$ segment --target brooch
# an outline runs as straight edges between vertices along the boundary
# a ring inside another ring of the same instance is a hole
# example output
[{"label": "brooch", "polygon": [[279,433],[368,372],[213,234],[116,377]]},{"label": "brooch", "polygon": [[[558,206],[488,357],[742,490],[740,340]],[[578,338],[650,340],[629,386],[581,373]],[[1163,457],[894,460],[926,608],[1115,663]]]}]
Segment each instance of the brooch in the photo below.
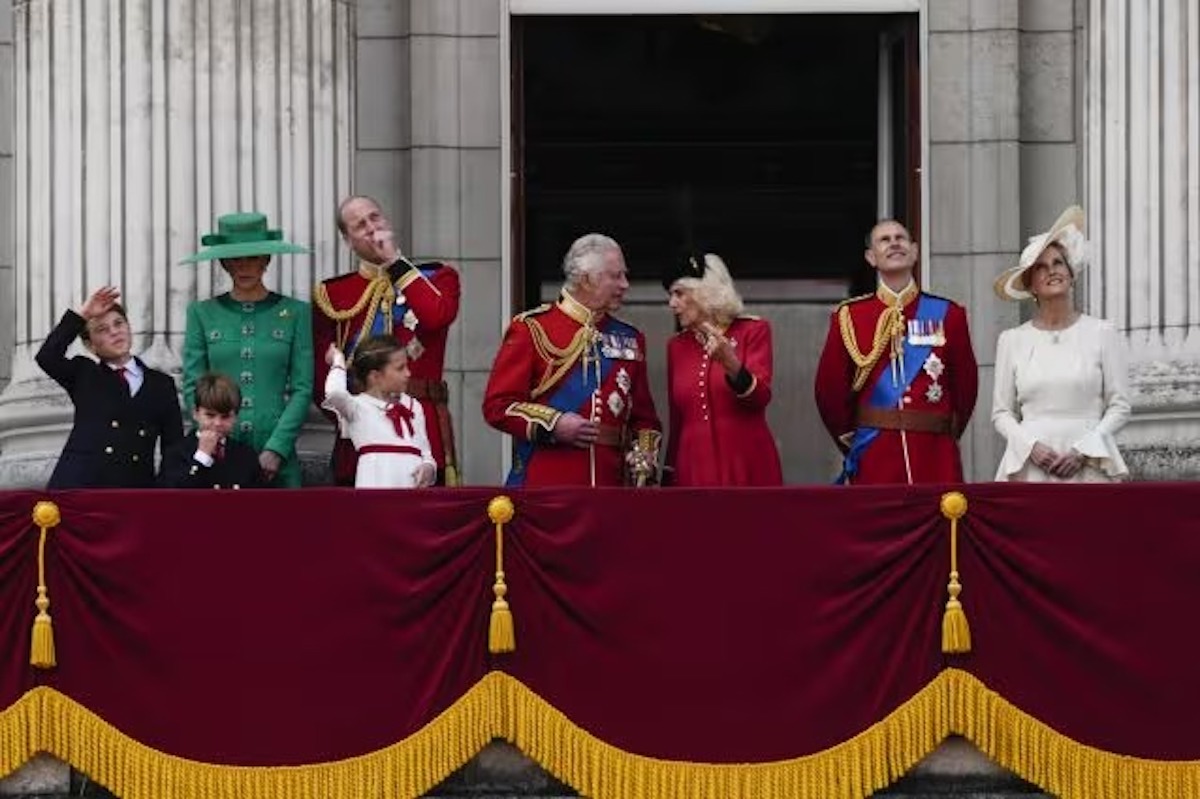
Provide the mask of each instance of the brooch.
[{"label": "brooch", "polygon": [[621,391],[627,394],[631,391],[631,378],[625,367],[619,367],[616,377],[616,382]]},{"label": "brooch", "polygon": [[938,382],[945,370],[945,364],[936,353],[931,353],[927,358],[922,368],[932,381],[926,389],[925,395],[928,402],[936,404],[944,397],[944,387]]},{"label": "brooch", "polygon": [[620,417],[625,406],[624,400],[618,392],[614,391],[609,394],[607,402],[609,408],[615,417]]}]

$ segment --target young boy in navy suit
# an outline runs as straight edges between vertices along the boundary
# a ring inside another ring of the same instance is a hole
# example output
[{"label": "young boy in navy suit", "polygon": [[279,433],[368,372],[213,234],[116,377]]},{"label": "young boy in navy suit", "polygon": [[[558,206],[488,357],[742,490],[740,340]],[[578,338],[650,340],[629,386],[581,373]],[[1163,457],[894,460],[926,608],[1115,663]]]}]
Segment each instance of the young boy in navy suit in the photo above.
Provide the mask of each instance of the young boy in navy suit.
[{"label": "young boy in navy suit", "polygon": [[[153,487],[155,483],[155,445],[161,443],[163,452],[184,436],[179,401],[173,378],[130,355],[132,336],[125,309],[118,302],[120,291],[108,285],[92,294],[77,311],[67,310],[34,357],[41,369],[65,389],[75,406],[73,427],[48,484],[49,489]],[[77,336],[97,360],[82,356],[66,357],[67,349]]]},{"label": "young boy in navy suit", "polygon": [[229,437],[235,423],[241,402],[240,390],[230,378],[221,373],[209,372],[198,377],[195,386],[195,407],[192,412],[196,425],[195,431],[164,453],[159,480],[159,486],[173,488],[253,488],[264,486],[258,455],[252,447]]}]

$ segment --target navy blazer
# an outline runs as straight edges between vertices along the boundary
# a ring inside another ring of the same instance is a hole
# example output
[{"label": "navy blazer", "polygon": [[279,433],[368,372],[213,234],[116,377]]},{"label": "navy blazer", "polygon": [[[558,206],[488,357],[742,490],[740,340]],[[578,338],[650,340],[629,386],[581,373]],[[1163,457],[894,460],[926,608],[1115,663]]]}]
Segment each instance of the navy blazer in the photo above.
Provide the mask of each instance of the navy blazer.
[{"label": "navy blazer", "polygon": [[258,454],[250,445],[231,439],[226,440],[224,457],[215,461],[211,467],[202,464],[194,458],[198,443],[196,433],[186,436],[177,444],[164,451],[158,482],[161,487],[174,488],[259,488],[264,486]]},{"label": "navy blazer", "polygon": [[145,379],[137,395],[131,396],[124,377],[105,364],[83,356],[65,358],[66,349],[85,327],[86,321],[74,311],[67,311],[39,349],[35,359],[42,370],[66,390],[74,405],[74,421],[72,429],[48,484],[49,489],[88,488],[138,488],[155,486],[155,445],[161,442],[163,452],[183,438],[182,416],[174,379],[164,373],[148,367],[138,358]]}]

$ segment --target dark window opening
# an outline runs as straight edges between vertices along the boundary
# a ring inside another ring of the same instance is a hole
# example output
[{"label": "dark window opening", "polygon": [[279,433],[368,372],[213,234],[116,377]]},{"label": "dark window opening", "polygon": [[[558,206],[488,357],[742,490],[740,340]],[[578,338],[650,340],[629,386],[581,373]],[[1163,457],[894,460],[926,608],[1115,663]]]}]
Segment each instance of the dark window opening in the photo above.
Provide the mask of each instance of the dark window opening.
[{"label": "dark window opening", "polygon": [[[871,284],[872,274],[863,262],[863,237],[877,215],[879,58],[881,35],[910,21],[895,15],[666,16],[534,17],[514,19],[515,117],[518,177],[517,252],[527,302],[535,300],[540,283],[561,281],[560,259],[574,237],[593,230],[610,234],[622,244],[634,279],[656,279],[661,267],[692,246],[722,254],[738,278],[811,278],[847,280],[857,291]],[[913,196],[906,188],[912,173],[913,72],[904,68],[911,53],[892,51],[895,214],[903,219]]]}]

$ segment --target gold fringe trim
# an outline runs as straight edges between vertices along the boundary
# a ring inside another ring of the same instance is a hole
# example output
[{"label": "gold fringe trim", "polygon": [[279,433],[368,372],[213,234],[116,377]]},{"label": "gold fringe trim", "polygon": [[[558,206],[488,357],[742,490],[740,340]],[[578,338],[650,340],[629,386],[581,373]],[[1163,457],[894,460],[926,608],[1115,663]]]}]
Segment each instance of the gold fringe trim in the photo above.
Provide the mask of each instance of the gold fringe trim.
[{"label": "gold fringe trim", "polygon": [[49,612],[50,602],[45,573],[45,547],[49,529],[57,526],[61,520],[59,508],[55,503],[48,501],[40,501],[35,506],[32,513],[33,522],[40,528],[38,548],[38,581],[35,605],[38,611],[33,624],[31,636],[30,664],[35,668],[50,669],[57,665],[52,622]]},{"label": "gold fringe trim", "polygon": [[74,701],[47,687],[34,688],[0,715],[0,775],[12,772],[40,750],[73,764],[124,799],[160,799],[164,796],[194,796],[206,799],[336,799],[363,796],[397,799],[420,796],[466,763],[495,736],[509,740],[552,773],[593,799],[717,799],[791,797],[798,799],[862,799],[895,781],[952,734],[963,735],[998,763],[1062,799],[1173,799],[1200,796],[1200,761],[1155,761],[1113,754],[1075,742],[1015,707],[966,671],[947,669],[891,714],[854,737],[825,751],[787,760],[753,764],[708,764],[655,759],[625,752],[592,736],[516,679],[501,672],[490,672],[457,702],[416,733],[384,750],[336,762],[292,767],[236,767],[205,764],[168,755],[134,741]]},{"label": "gold fringe trim", "polygon": [[505,677],[494,686],[505,693],[503,719],[510,724],[503,735],[537,762],[584,795],[598,799],[713,799],[793,797],[797,799],[863,799],[900,778],[951,734],[962,735],[998,763],[1062,799],[1177,799],[1200,796],[1200,761],[1155,761],[1113,754],[1075,742],[1015,707],[964,670],[947,669],[893,713],[858,735],[825,751],[789,760],[765,763],[720,765],[652,759],[622,751],[590,735],[515,679]]},{"label": "gold fringe trim", "polygon": [[240,767],[209,764],[169,755],[137,742],[63,694],[46,687],[34,688],[0,715],[0,776],[13,772],[38,752],[46,752],[72,765],[123,799],[162,799],[166,797],[196,797],[200,799],[350,799],[367,796],[377,799],[409,799],[423,795],[467,762],[491,741],[502,709],[496,702],[495,673],[488,675],[438,717],[406,739],[375,752],[335,762],[287,767]]}]

